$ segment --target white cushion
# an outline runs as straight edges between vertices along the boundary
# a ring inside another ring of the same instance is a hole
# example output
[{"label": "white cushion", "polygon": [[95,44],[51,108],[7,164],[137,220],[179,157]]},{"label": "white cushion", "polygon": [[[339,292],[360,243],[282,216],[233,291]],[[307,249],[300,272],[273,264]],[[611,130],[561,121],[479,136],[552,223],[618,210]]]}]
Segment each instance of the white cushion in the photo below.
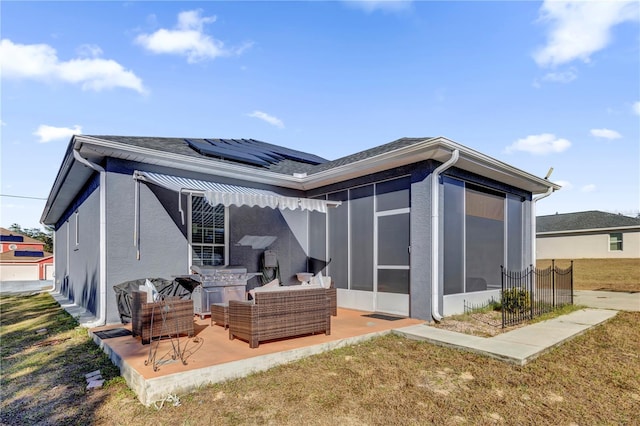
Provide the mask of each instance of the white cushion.
[{"label": "white cushion", "polygon": [[260,287],[257,287],[253,289],[249,290],[249,294],[251,294],[252,298],[255,298],[255,294],[256,292],[269,291],[269,289],[278,289],[280,286],[279,280],[276,278],[268,283],[267,283]]},{"label": "white cushion", "polygon": [[147,303],[149,303],[157,301],[160,299],[160,295],[155,286],[149,279],[145,279],[145,285],[147,293]]}]

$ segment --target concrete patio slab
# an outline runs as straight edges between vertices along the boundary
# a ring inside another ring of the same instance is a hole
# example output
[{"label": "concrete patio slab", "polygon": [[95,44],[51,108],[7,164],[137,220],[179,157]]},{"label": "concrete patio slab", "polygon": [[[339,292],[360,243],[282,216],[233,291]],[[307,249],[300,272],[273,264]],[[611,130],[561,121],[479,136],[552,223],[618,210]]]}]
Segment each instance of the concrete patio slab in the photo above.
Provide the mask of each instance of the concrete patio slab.
[{"label": "concrete patio slab", "polygon": [[148,363],[153,345],[142,345],[139,339],[128,335],[101,339],[96,333],[115,328],[131,330],[129,324],[95,328],[90,330],[93,339],[119,368],[124,379],[143,404],[148,405],[165,398],[170,394],[183,394],[205,385],[237,378],[344,346],[357,344],[375,337],[390,333],[394,328],[420,324],[425,321],[406,318],[395,321],[375,319],[364,316],[367,312],[338,309],[338,316],[332,317],[331,335],[318,334],[261,343],[258,348],[250,349],[248,342],[239,339],[229,340],[229,331],[218,325],[211,325],[209,317],[203,320],[196,316],[194,321],[195,337],[189,338],[184,336],[177,340],[183,349],[185,363],[172,359],[172,341],[164,338],[157,346],[156,358],[158,369],[154,370],[152,363]]}]

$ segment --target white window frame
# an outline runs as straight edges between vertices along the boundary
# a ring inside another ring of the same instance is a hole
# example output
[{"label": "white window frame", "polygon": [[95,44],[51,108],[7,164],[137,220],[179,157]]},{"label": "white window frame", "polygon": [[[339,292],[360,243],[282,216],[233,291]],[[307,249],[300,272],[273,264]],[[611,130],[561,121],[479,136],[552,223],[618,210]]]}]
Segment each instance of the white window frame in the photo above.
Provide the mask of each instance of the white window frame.
[{"label": "white window frame", "polygon": [[[608,244],[608,251],[611,252],[619,252],[623,251],[623,241],[624,237],[622,232],[616,232],[612,233],[609,233]],[[612,243],[615,243],[618,247],[619,245],[619,249],[612,249]],[[618,239],[613,240],[614,236],[618,236],[619,234],[619,239]]]},{"label": "white window frame", "polygon": [[224,245],[224,262],[222,266],[229,266],[229,207],[224,208],[224,244],[208,243],[193,243],[192,237],[193,213],[193,197],[199,197],[204,198],[204,196],[197,194],[189,194],[188,201],[188,256],[189,268],[193,263],[193,246],[220,247]]},{"label": "white window frame", "polygon": [[74,220],[75,232],[75,246],[78,247],[79,245],[79,211],[76,211],[74,215],[75,221]]}]

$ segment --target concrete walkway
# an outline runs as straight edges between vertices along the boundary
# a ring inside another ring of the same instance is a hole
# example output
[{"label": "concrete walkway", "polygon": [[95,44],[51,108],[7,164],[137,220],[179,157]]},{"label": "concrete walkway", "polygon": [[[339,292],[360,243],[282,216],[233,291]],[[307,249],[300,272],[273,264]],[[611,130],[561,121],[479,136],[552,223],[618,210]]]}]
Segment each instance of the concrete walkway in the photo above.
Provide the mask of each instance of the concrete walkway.
[{"label": "concrete walkway", "polygon": [[612,318],[618,313],[614,310],[590,309],[585,309],[542,322],[530,325],[492,337],[486,338],[449,331],[422,324],[395,329],[394,332],[408,338],[427,341],[431,343],[469,351],[519,365],[523,365],[567,341]]},{"label": "concrete walkway", "polygon": [[640,292],[633,293],[627,292],[595,291],[579,290],[574,290],[574,305],[582,305],[594,308],[611,309],[627,311],[640,311]]},{"label": "concrete walkway", "polygon": [[49,291],[53,289],[53,280],[32,280],[30,281],[4,281],[0,282],[0,294],[4,295],[15,294],[31,293],[36,292]]}]

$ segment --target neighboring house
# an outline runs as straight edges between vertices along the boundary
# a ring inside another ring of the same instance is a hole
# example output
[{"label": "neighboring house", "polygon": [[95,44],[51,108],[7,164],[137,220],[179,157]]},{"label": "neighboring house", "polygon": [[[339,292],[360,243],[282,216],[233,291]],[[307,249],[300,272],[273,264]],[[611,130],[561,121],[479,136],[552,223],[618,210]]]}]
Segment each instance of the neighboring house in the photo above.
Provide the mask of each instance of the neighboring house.
[{"label": "neighboring house", "polygon": [[[246,267],[248,272],[260,272],[265,248],[275,252],[280,276],[285,285],[297,283],[296,273],[307,271],[308,259],[331,260],[323,273],[334,278],[340,307],[430,319],[462,311],[463,301],[480,302],[499,295],[501,265],[518,270],[534,261],[534,194],[548,194],[560,187],[445,138],[404,138],[333,161],[251,139],[198,139],[77,135],[72,138],[47,201],[41,222],[55,228],[56,289],[97,316],[95,324],[119,322],[113,286],[125,281],[147,277],[171,277],[190,273],[190,265],[237,265]],[[259,284],[256,277],[247,283],[250,288]]]},{"label": "neighboring house", "polygon": [[44,243],[30,237],[4,228],[0,228],[0,281],[16,281],[49,280],[53,280],[53,254],[44,251]]},{"label": "neighboring house", "polygon": [[541,216],[537,217],[536,240],[536,254],[538,259],[568,259],[591,258],[640,258],[640,219],[627,216],[599,211],[585,211],[572,213]]}]

